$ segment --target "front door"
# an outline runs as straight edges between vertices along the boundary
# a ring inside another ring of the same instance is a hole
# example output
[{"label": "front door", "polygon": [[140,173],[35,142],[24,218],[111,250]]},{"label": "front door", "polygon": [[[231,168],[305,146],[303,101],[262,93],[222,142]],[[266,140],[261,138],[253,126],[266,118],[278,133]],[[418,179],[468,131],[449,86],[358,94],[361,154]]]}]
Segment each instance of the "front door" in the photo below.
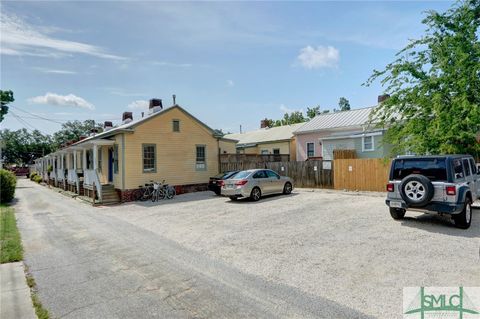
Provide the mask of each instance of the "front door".
[{"label": "front door", "polygon": [[113,182],[113,151],[110,147],[108,150],[108,181],[109,183]]}]

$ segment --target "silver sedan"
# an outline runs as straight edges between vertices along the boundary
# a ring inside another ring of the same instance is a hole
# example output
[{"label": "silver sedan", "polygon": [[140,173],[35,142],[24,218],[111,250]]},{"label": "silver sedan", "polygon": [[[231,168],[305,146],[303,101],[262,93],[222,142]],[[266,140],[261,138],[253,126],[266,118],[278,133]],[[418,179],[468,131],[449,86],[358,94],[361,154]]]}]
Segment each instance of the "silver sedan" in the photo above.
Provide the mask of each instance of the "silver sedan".
[{"label": "silver sedan", "polygon": [[277,193],[290,194],[293,188],[293,182],[289,177],[281,176],[272,170],[266,169],[253,169],[251,170],[241,171],[230,179],[222,181],[221,186],[221,193],[223,196],[227,196],[232,200],[236,200],[239,198],[249,198],[256,202],[264,195]]}]

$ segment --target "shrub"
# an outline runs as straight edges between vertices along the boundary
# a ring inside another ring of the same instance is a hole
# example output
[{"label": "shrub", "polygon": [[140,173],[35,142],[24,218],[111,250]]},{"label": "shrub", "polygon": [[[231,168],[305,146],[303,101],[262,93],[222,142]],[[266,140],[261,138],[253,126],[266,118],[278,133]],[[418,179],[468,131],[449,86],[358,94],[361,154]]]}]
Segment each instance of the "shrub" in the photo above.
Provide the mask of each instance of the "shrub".
[{"label": "shrub", "polygon": [[15,190],[16,184],[16,176],[11,172],[0,168],[0,203],[6,203],[11,201],[14,197]]},{"label": "shrub", "polygon": [[42,181],[42,177],[38,175],[35,175],[32,180],[33,181],[37,183],[40,183]]},{"label": "shrub", "polygon": [[37,172],[34,172],[30,173],[30,177],[29,175],[30,180],[32,180],[33,181],[35,176],[38,176]]}]

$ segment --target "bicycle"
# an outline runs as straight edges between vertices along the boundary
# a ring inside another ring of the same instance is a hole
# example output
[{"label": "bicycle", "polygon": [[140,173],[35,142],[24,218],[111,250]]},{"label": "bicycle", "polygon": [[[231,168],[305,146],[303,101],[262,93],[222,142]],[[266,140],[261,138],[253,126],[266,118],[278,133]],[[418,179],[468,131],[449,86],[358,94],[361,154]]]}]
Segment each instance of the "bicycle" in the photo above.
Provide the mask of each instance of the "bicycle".
[{"label": "bicycle", "polygon": [[146,184],[143,186],[139,186],[139,188],[138,190],[134,192],[133,196],[135,201],[145,201],[151,198],[154,192],[154,186],[153,181],[150,181],[150,183]]},{"label": "bicycle", "polygon": [[159,201],[157,200],[162,199],[166,198],[167,194],[167,192],[165,192],[165,188],[163,187],[165,180],[163,180],[162,183],[154,182],[153,185],[153,189],[154,189],[153,193],[151,197],[152,202]]}]

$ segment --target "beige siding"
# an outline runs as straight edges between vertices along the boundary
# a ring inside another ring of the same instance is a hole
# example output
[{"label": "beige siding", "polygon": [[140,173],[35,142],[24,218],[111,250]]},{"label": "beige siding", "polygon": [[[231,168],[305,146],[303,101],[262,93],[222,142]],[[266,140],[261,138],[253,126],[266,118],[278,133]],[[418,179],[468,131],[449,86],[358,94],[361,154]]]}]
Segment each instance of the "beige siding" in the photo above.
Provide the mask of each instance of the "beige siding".
[{"label": "beige siding", "polygon": [[262,150],[267,150],[269,154],[273,154],[273,149],[278,149],[280,150],[280,154],[290,154],[290,149],[289,144],[291,144],[287,141],[283,141],[285,142],[278,142],[259,144],[258,147],[258,154],[262,154]]},{"label": "beige siding", "polygon": [[98,149],[99,156],[101,156],[101,162],[99,166],[99,171],[98,173],[101,184],[107,184],[108,182],[108,148],[111,146],[99,146]]},{"label": "beige siding", "polygon": [[[186,114],[178,109],[172,109],[137,126],[134,133],[125,133],[125,182],[124,189],[133,189],[151,180],[160,181],[164,180],[171,185],[182,185],[208,182],[209,177],[218,173],[218,153],[219,143],[206,128]],[[156,172],[143,173],[143,144],[156,144]],[[196,145],[206,145],[206,170],[200,171],[196,169]],[[180,132],[172,132],[172,119],[180,120]],[[122,163],[120,154],[120,171]],[[121,155],[121,146],[118,151]]]},{"label": "beige siding", "polygon": [[[118,148],[118,173],[114,171],[113,176],[113,183],[115,187],[116,188],[120,189],[124,189],[123,186],[123,182],[122,178],[123,174],[122,170],[123,160],[123,155],[122,140],[124,136],[123,132],[122,134],[115,135],[114,139],[115,143],[113,147],[116,145]],[[112,163],[112,167],[114,166]]]},{"label": "beige siding", "polygon": [[290,161],[296,161],[296,139],[295,137],[291,139],[290,146]]},{"label": "beige siding", "polygon": [[236,154],[236,142],[233,142],[221,140],[219,141],[220,149],[220,153],[223,154]]}]

